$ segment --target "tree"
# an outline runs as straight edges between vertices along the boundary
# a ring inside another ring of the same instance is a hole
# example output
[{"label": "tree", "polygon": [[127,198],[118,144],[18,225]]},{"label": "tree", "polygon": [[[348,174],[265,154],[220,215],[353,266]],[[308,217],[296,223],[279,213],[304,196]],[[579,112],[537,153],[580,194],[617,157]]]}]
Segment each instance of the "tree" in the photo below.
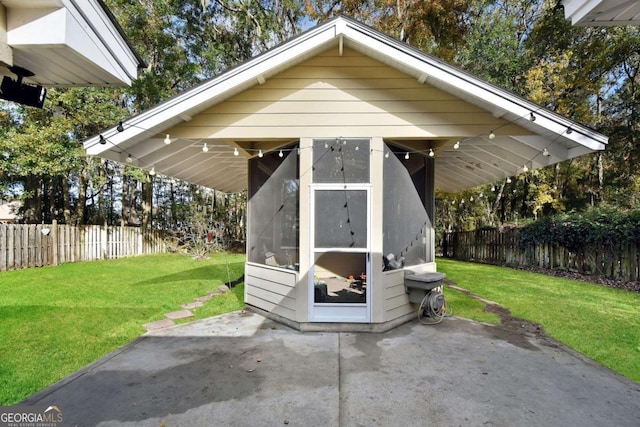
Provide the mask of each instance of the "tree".
[{"label": "tree", "polygon": [[306,7],[309,16],[316,21],[323,21],[333,16],[343,14],[370,25],[407,43],[447,60],[452,60],[458,47],[462,44],[468,27],[468,19],[469,0],[376,0],[358,1],[354,0],[332,1],[321,0],[317,1],[307,0]]}]

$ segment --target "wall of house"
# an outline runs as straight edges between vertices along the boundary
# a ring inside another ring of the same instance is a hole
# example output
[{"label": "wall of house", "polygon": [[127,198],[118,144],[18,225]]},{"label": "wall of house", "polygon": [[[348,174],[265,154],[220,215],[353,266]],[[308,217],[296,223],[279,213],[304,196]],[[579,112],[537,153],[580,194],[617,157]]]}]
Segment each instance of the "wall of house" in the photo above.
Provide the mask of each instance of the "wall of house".
[{"label": "wall of house", "polygon": [[341,57],[337,48],[331,48],[323,53],[273,77],[199,114],[191,120],[171,129],[172,136],[195,139],[208,137],[215,138],[249,139],[284,138],[356,137],[425,138],[481,134],[491,127],[500,127],[506,133],[511,125],[468,103],[425,83],[421,84],[416,79],[348,48]]}]

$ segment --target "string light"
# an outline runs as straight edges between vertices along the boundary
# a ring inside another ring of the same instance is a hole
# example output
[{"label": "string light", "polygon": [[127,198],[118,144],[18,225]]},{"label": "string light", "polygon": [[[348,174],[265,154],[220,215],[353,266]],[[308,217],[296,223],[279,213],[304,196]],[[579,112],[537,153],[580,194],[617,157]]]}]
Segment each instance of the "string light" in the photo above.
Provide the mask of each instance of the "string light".
[{"label": "string light", "polygon": [[550,153],[547,148],[544,148],[543,152],[542,153],[543,156],[545,157],[549,157],[550,155]]},{"label": "string light", "polygon": [[259,158],[262,158],[264,155],[262,150],[260,148],[258,155]]},{"label": "string light", "polygon": [[234,147],[234,150],[233,155],[237,157],[238,155],[239,157],[239,152],[237,148],[238,147]]},{"label": "string light", "polygon": [[511,178],[509,177],[506,178],[506,183],[509,184],[512,182]]},{"label": "string light", "polygon": [[458,150],[460,146],[460,142],[458,141],[457,140],[453,146],[454,150]]},{"label": "string light", "polygon": [[529,171],[529,170],[526,164],[523,166],[523,172],[525,173]]},{"label": "string light", "polygon": [[494,140],[496,136],[494,132],[493,131],[492,129],[489,134],[489,139],[493,140],[493,138]]},{"label": "string light", "polygon": [[387,152],[385,153],[384,157],[388,159],[389,157],[389,151],[385,151]]},{"label": "string light", "polygon": [[571,134],[573,131],[571,127],[568,127],[566,131],[566,134]]},{"label": "string light", "polygon": [[149,175],[151,176],[155,176],[156,172],[155,171],[155,166],[152,166],[151,170],[149,171]]},{"label": "string light", "polygon": [[300,148],[299,147],[295,150],[297,151],[297,155],[300,155]]},{"label": "string light", "polygon": [[536,119],[536,117],[532,111],[530,114],[530,119],[531,121],[535,121]]},{"label": "string light", "polygon": [[164,139],[164,144],[167,145],[171,144],[171,142],[172,142],[169,134],[166,134],[166,135]]},{"label": "string light", "polygon": [[99,135],[99,142],[101,145],[105,145],[107,142],[103,135]]},{"label": "string light", "polygon": [[428,155],[433,158],[435,154],[433,150],[433,149],[430,148],[429,151]]},{"label": "string light", "polygon": [[132,163],[133,161],[132,155],[130,154],[128,154],[127,160],[126,158],[127,163]]},{"label": "string light", "polygon": [[409,152],[406,152],[405,156],[404,157],[405,160],[407,160],[411,157],[409,157]]},{"label": "string light", "polygon": [[281,158],[283,157],[283,153],[282,148],[279,152],[278,156]]},{"label": "string light", "polygon": [[208,147],[207,143],[204,143],[202,149],[203,152],[207,152],[209,151],[209,147]]},{"label": "string light", "polygon": [[118,132],[123,132],[124,130],[123,123],[124,122],[120,121],[116,129],[117,129]]}]

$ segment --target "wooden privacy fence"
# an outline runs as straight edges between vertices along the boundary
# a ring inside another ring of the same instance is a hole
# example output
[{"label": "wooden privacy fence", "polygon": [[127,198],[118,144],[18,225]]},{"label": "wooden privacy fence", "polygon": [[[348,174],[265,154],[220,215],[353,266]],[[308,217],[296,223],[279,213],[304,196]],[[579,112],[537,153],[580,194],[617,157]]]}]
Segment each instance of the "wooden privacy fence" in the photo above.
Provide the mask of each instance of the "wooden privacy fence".
[{"label": "wooden privacy fence", "polygon": [[499,265],[531,267],[572,271],[631,282],[640,281],[640,242],[604,242],[590,245],[580,250],[571,250],[559,244],[541,244],[526,247],[520,246],[519,229],[487,229],[482,230],[446,233],[442,241],[442,252],[444,257]]},{"label": "wooden privacy fence", "polygon": [[165,252],[164,232],[157,230],[150,230],[134,227],[88,225],[82,226],[60,225],[54,222],[53,224],[0,224],[0,271],[61,264],[61,263],[123,257],[136,255]]}]

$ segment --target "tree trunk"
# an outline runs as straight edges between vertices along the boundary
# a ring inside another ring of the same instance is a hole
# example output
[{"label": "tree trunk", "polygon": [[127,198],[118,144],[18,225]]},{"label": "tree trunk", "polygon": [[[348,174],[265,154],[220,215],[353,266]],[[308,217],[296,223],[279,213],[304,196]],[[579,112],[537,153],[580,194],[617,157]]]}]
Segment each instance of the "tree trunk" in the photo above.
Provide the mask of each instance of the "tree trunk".
[{"label": "tree trunk", "polygon": [[61,177],[58,181],[62,193],[63,205],[63,216],[65,224],[73,225],[74,223],[71,212],[71,197],[69,189],[69,184],[68,180],[63,177]]},{"label": "tree trunk", "polygon": [[146,229],[152,227],[152,217],[153,195],[153,176],[149,176],[147,181],[142,182],[142,227]]},{"label": "tree trunk", "polygon": [[42,206],[42,177],[30,175],[25,178],[24,183],[25,188],[24,189],[26,194],[31,194],[31,196],[24,200],[23,211],[23,218],[24,222],[33,224],[42,222],[44,219],[42,213],[43,213]]}]

